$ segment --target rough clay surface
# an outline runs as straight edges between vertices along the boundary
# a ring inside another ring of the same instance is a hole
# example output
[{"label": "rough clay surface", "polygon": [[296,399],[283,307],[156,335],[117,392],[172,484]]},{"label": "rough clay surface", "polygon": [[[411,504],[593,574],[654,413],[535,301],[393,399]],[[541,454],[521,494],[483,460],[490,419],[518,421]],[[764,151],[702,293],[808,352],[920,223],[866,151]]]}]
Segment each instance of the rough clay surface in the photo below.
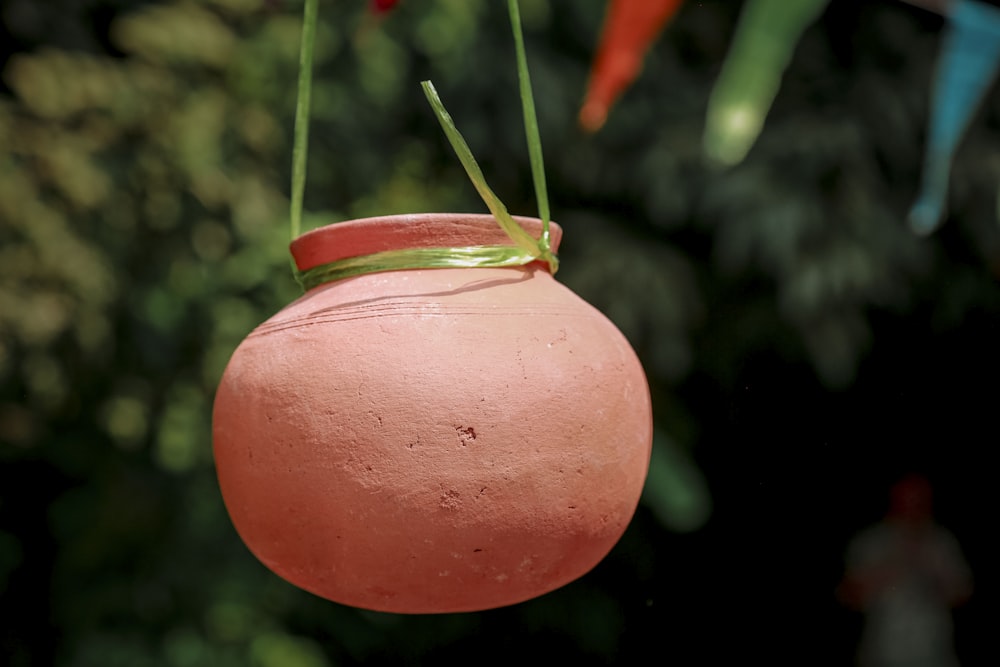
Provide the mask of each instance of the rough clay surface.
[{"label": "rough clay surface", "polygon": [[[315,288],[256,329],[236,350],[220,384],[214,408],[214,449],[222,494],[235,527],[252,552],[273,571],[300,587],[337,602],[375,610],[409,613],[472,611],[515,603],[548,592],[586,573],[614,546],[632,517],[644,482],[650,453],[652,423],[647,381],[632,348],[610,321],[554,279],[542,266],[508,269],[434,269],[368,274]],[[463,216],[488,229],[497,225],[489,216]]]}]

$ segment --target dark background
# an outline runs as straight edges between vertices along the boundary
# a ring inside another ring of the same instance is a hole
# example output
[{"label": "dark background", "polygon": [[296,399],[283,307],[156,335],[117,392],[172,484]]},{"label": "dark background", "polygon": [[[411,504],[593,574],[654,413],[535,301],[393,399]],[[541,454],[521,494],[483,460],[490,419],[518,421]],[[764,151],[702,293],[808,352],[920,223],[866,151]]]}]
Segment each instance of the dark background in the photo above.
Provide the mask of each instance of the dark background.
[{"label": "dark background", "polygon": [[[82,0],[2,0],[0,56],[5,64],[0,109],[0,635],[0,663],[12,665],[298,665],[502,663],[535,658],[590,664],[710,664],[733,659],[771,664],[849,665],[861,620],[834,599],[848,538],[884,514],[890,484],[909,470],[924,473],[934,485],[938,519],[957,535],[975,576],[975,596],[956,613],[956,643],[965,666],[996,664],[997,587],[992,451],[996,444],[1000,252],[996,194],[1000,178],[1000,102],[991,89],[956,158],[947,221],[933,236],[916,239],[904,223],[918,184],[942,17],[895,0],[835,1],[803,37],[761,137],[743,164],[725,172],[705,166],[699,150],[705,106],[738,19],[739,2],[688,2],[650,52],[644,71],[596,136],[582,135],[575,121],[604,10],[602,2],[524,0],[522,6],[555,219],[567,230],[559,277],[610,316],[633,342],[649,374],[658,428],[687,472],[642,504],[623,540],[593,572],[563,589],[515,607],[476,614],[412,617],[358,611],[315,598],[284,583],[255,561],[231,529],[215,485],[210,440],[210,403],[223,363],[244,334],[296,295],[284,248],[300,3],[225,0],[185,3]],[[484,210],[435,124],[417,83],[431,77],[500,198],[517,214],[534,212],[505,2],[406,0],[378,26],[370,23],[363,2],[322,2],[307,207],[309,226],[369,215],[429,210]],[[694,505],[670,505],[677,492],[690,494]]]}]

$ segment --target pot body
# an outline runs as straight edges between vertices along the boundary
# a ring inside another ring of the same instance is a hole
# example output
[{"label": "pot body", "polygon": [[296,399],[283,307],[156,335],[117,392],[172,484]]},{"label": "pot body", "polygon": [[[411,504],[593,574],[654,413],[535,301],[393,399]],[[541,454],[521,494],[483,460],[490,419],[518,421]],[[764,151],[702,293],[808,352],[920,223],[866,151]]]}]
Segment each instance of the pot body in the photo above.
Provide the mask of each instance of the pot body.
[{"label": "pot body", "polygon": [[[425,613],[481,610],[519,602],[557,588],[586,573],[614,546],[632,517],[644,483],[651,448],[652,422],[648,386],[640,363],[626,339],[608,319],[553,278],[542,263],[514,268],[424,269],[366,274],[315,287],[252,332],[235,351],[219,386],[213,413],[214,450],[222,496],[236,529],[251,551],[269,568],[297,586],[340,603],[379,611]],[[377,218],[334,224],[301,236],[292,246],[300,270],[337,259],[401,247],[445,247],[510,243],[493,218],[485,215],[430,215]],[[518,219],[537,238],[539,221]],[[553,224],[554,244],[561,231]]]}]

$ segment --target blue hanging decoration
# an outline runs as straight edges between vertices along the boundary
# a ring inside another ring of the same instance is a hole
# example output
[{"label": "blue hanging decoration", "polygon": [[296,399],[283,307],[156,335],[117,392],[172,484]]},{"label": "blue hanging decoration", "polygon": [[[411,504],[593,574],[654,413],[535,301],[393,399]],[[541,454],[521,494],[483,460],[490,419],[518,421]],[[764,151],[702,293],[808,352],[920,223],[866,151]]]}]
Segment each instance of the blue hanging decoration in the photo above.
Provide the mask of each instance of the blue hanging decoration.
[{"label": "blue hanging decoration", "polygon": [[1000,8],[979,0],[954,0],[948,12],[949,27],[944,38],[936,75],[929,132],[920,195],[909,214],[909,223],[915,234],[928,235],[939,226],[945,210],[952,162],[955,151],[986,91],[995,77],[1000,63]]}]

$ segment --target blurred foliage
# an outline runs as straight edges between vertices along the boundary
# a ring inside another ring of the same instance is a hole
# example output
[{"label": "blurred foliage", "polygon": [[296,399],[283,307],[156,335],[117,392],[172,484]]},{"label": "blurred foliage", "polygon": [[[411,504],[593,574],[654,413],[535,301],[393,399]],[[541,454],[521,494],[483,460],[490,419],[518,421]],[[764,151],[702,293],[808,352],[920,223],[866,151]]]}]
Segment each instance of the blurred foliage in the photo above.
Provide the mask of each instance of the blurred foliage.
[{"label": "blurred foliage", "polygon": [[679,532],[687,532],[701,529],[708,520],[711,510],[711,502],[707,486],[700,471],[687,458],[674,442],[660,431],[655,431],[647,482],[643,494],[643,500],[651,509],[658,520],[668,529]]},{"label": "blurred foliage", "polygon": [[[699,150],[706,101],[736,21],[737,3],[688,2],[598,136],[585,137],[574,124],[604,7],[575,0],[521,0],[555,218],[566,229],[560,278],[609,315],[634,343],[649,373],[660,431],[646,503],[622,544],[593,575],[537,601],[483,614],[423,618],[367,613],[315,599],[269,574],[243,547],[229,524],[215,484],[210,445],[210,408],[216,383],[232,350],[252,328],[298,294],[288,268],[286,210],[301,3],[258,0],[166,0],[162,2],[75,0],[33,4],[22,0],[3,5],[8,29],[36,48],[10,56],[2,75],[10,94],[0,99],[0,469],[0,653],[9,665],[246,665],[302,667],[448,660],[478,652],[487,664],[511,659],[519,637],[544,637],[554,656],[604,664],[630,651],[622,638],[629,614],[648,613],[642,588],[664,577],[651,556],[664,531],[696,531],[709,517],[708,489],[696,466],[699,420],[707,417],[673,391],[694,376],[732,387],[743,361],[766,349],[811,366],[829,387],[847,387],[872,340],[870,314],[928,306],[927,327],[953,327],[972,311],[999,307],[1000,240],[995,193],[1000,174],[1000,106],[994,96],[975,122],[956,163],[949,224],[937,238],[916,239],[902,219],[916,189],[930,77],[941,22],[892,2],[836,3],[804,37],[759,141],[743,165],[723,173],[706,168]],[[493,187],[515,214],[534,211],[505,3],[482,0],[405,1],[381,24],[366,15],[363,2],[325,2],[321,7],[306,206],[308,226],[375,214],[483,208],[438,129],[417,82],[432,78]],[[641,613],[615,596],[641,599]]]}]

